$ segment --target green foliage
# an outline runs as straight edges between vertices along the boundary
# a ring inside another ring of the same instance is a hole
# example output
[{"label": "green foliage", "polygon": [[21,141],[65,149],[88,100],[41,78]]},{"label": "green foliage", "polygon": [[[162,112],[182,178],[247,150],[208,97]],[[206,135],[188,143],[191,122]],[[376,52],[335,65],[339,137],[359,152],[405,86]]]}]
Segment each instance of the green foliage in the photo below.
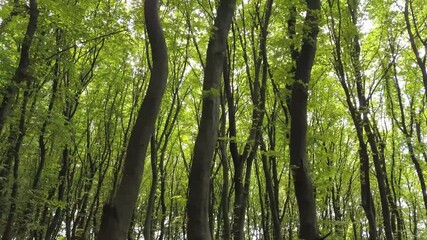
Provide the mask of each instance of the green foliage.
[{"label": "green foliage", "polygon": [[[143,1],[74,1],[38,0],[40,14],[36,34],[30,49],[31,84],[24,83],[18,86],[18,93],[0,138],[0,233],[4,232],[9,212],[14,211],[13,238],[26,239],[45,234],[51,225],[58,229],[52,238],[59,239],[78,238],[93,239],[99,227],[103,204],[114,194],[121,176],[127,143],[148,83],[152,61],[144,22]],[[427,174],[426,157],[427,132],[426,93],[422,72],[410,43],[404,16],[404,2],[378,0],[359,2],[356,26],[353,22],[346,1],[323,1],[316,57],[309,84],[301,82],[308,90],[308,110],[307,161],[316,190],[317,211],[322,235],[332,231],[330,239],[347,239],[364,238],[368,228],[365,212],[362,208],[359,139],[350,107],[354,107],[358,114],[365,114],[384,160],[383,166],[390,190],[389,207],[396,207],[393,217],[395,224],[402,224],[402,239],[425,236],[425,208],[420,179],[415,167],[414,156],[425,179]],[[265,1],[239,1],[228,40],[227,56],[231,91],[236,120],[236,137],[230,135],[230,108],[223,84],[217,89],[202,90],[206,53],[218,1],[173,1],[160,2],[161,20],[168,48],[169,78],[159,118],[154,132],[157,158],[147,160],[133,225],[133,236],[141,238],[152,180],[151,161],[156,164],[158,185],[155,192],[152,231],[158,238],[161,232],[165,238],[184,239],[189,169],[201,114],[201,99],[211,96],[219,98],[222,104],[220,111],[225,130],[219,137],[212,168],[210,217],[215,238],[222,239],[224,226],[222,194],[226,194],[228,218],[232,226],[235,183],[235,172],[230,145],[236,143],[239,154],[255,143],[247,139],[252,129],[254,102],[254,89],[264,76],[260,54],[261,35]],[[272,238],[273,232],[271,200],[267,190],[267,173],[272,179],[283,239],[297,238],[298,215],[289,163],[289,143],[290,117],[288,108],[296,63],[291,50],[300,51],[306,12],[305,1],[274,1],[267,37],[267,54],[265,115],[260,134],[265,146],[256,154],[249,186],[245,235],[261,239]],[[27,1],[20,1],[22,13],[11,16],[14,1],[2,1],[0,5],[0,101],[4,99],[19,62],[22,43],[29,18],[26,8]],[[413,0],[410,9],[410,30],[415,33],[415,44],[425,64],[427,29],[424,24],[427,8],[422,0]],[[370,178],[373,200],[377,216],[377,228],[383,231],[382,207],[373,159],[373,149],[368,145]],[[24,123],[24,135],[21,146],[15,147],[25,89],[30,90]],[[356,64],[355,35],[359,38],[360,48],[359,65]],[[294,33],[290,34],[287,23],[295,15]],[[366,97],[367,105],[362,108],[359,95]],[[14,182],[18,185],[16,199],[12,197]],[[364,130],[361,135],[367,145],[368,135]],[[360,90],[356,81],[362,81]],[[54,224],[54,215],[60,220]],[[359,79],[357,68],[362,72]],[[224,188],[227,179],[229,188]],[[263,156],[267,164],[264,169]]]}]

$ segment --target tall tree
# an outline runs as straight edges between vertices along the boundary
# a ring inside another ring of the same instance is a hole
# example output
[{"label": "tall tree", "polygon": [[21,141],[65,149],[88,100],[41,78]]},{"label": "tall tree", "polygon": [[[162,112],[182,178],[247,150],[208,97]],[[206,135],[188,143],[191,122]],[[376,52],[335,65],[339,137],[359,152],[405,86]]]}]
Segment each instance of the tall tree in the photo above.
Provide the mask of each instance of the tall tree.
[{"label": "tall tree", "polygon": [[168,61],[166,44],[160,22],[159,15],[159,0],[146,0],[144,7],[145,21],[151,49],[152,57],[152,68],[149,85],[145,96],[141,106],[134,126],[131,133],[127,148],[122,178],[116,194],[104,207],[101,225],[98,238],[104,240],[110,239],[115,240],[125,239],[127,235],[135,208],[141,184],[147,148],[154,129],[154,125],[160,108],[160,104],[164,93],[168,74]]},{"label": "tall tree", "polygon": [[[30,0],[29,13],[30,16],[25,34],[22,43],[19,61],[18,66],[13,76],[11,81],[6,88],[2,101],[0,105],[0,133],[2,132],[4,125],[15,102],[17,93],[18,93],[20,84],[25,81],[31,81],[32,75],[31,77],[30,60],[30,50],[37,27],[39,12],[37,0]],[[14,4],[15,8],[19,3],[15,0]]]},{"label": "tall tree", "polygon": [[219,3],[213,29],[210,34],[210,39],[208,45],[204,75],[202,99],[202,114],[198,133],[195,144],[189,180],[189,193],[187,205],[188,223],[187,228],[189,240],[203,239],[207,240],[212,238],[209,226],[208,215],[210,185],[211,167],[218,136],[220,79],[221,80],[226,49],[227,38],[235,8],[235,0],[220,0]]},{"label": "tall tree", "polygon": [[310,176],[307,155],[306,139],[307,129],[307,110],[308,86],[316,52],[316,48],[317,36],[319,31],[320,7],[321,7],[320,0],[306,0],[307,11],[304,23],[304,28],[301,51],[298,56],[292,88],[290,107],[291,122],[290,131],[290,162],[292,171],[296,197],[298,205],[300,226],[299,231],[299,237],[303,239],[312,240],[319,238],[319,231],[317,223],[316,202],[314,189],[312,180]]},{"label": "tall tree", "polygon": [[[233,31],[233,40],[236,39],[236,34],[238,34],[238,38],[241,45],[246,73],[246,77],[249,87],[252,104],[251,120],[250,129],[246,137],[246,141],[239,153],[238,144],[236,140],[239,137],[238,132],[236,116],[235,99],[236,91],[232,91],[232,86],[229,77],[224,78],[224,90],[228,105],[229,126],[230,148],[230,153],[233,161],[234,169],[234,175],[233,179],[234,185],[234,219],[232,228],[234,239],[244,239],[244,233],[245,217],[247,210],[249,198],[249,189],[251,185],[252,171],[252,165],[257,156],[258,148],[260,141],[265,109],[265,104],[268,72],[267,52],[266,48],[267,44],[268,28],[272,10],[273,1],[265,1],[264,11],[260,11],[260,2],[254,2],[254,6],[255,11],[248,14],[252,16],[252,21],[253,25],[250,31],[246,28],[246,21],[242,18],[242,29],[237,27],[237,32]],[[244,17],[246,7],[242,6],[242,14]],[[259,48],[255,39],[258,34],[259,42]],[[252,59],[250,56],[250,48],[252,48]],[[259,28],[260,33],[255,32]],[[250,63],[253,63],[253,68]],[[259,52],[255,50],[259,49]]]},{"label": "tall tree", "polygon": [[[375,207],[370,184],[369,162],[369,158],[367,146],[363,132],[363,128],[361,124],[361,114],[357,110],[356,104],[352,102],[355,101],[349,86],[345,69],[344,58],[341,46],[342,42],[343,29],[342,28],[344,20],[341,11],[341,3],[337,1],[338,17],[338,25],[337,27],[334,18],[331,18],[330,23],[332,38],[335,44],[334,55],[334,60],[335,70],[339,80],[345,92],[346,100],[356,131],[359,144],[359,150],[358,148],[360,163],[360,178],[361,192],[362,206],[368,221],[369,229],[369,235],[370,239],[375,239],[377,235],[376,224],[376,216]],[[333,2],[328,0],[329,9],[332,15]]]}]

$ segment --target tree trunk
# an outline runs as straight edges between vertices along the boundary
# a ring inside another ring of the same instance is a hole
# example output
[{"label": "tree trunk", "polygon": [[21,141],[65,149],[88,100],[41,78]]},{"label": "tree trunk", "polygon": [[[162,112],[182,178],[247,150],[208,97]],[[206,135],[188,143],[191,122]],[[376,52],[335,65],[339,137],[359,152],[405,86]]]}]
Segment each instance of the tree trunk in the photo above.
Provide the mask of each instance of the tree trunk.
[{"label": "tree trunk", "polygon": [[19,154],[23,141],[26,131],[25,123],[26,119],[26,114],[27,106],[29,99],[29,90],[25,90],[23,102],[21,108],[21,115],[19,121],[18,127],[16,131],[12,131],[11,134],[17,134],[16,141],[12,145],[8,154],[8,158],[13,158],[13,179],[12,190],[10,198],[10,203],[9,212],[5,228],[3,235],[2,240],[9,240],[13,238],[13,229],[15,218],[17,212],[18,198],[18,194],[19,168],[20,158]]},{"label": "tree trunk", "polygon": [[320,0],[306,0],[308,9],[304,24],[304,28],[302,48],[297,63],[292,90],[292,94],[290,106],[291,119],[290,148],[290,162],[292,171],[295,190],[299,211],[300,228],[299,229],[299,237],[308,240],[319,239],[319,232],[317,224],[316,207],[316,203],[313,184],[310,176],[306,153],[307,116],[307,111],[308,85],[316,51],[316,42],[319,29],[318,27],[320,4]]},{"label": "tree trunk", "polygon": [[201,118],[199,130],[194,148],[193,159],[189,180],[189,196],[187,204],[188,223],[187,226],[189,240],[208,240],[212,238],[210,233],[208,217],[209,199],[209,192],[211,169],[211,164],[218,136],[219,108],[219,102],[220,82],[223,68],[223,64],[226,48],[226,42],[233,15],[234,16],[235,0],[220,0],[214,25],[208,45],[203,87],[202,117]]},{"label": "tree trunk", "polygon": [[[31,191],[35,192],[40,189],[42,178],[42,173],[45,166],[46,158],[47,158],[46,135],[48,125],[51,121],[53,110],[57,96],[58,86],[59,64],[56,60],[54,67],[54,77],[52,85],[52,93],[51,97],[49,101],[48,109],[47,118],[43,123],[38,140],[40,155],[40,159],[37,166],[32,182],[31,187]],[[35,207],[33,203],[34,199],[34,195],[30,195],[23,214],[23,218],[19,225],[20,230],[18,231],[24,235],[28,229],[27,224],[31,222],[33,218],[32,214]]]},{"label": "tree trunk", "polygon": [[[221,202],[220,206],[221,206],[220,212],[222,217],[222,226],[223,224],[222,233],[218,236],[221,236],[223,240],[230,240],[231,236],[229,214],[229,161],[226,149],[227,143],[224,139],[219,144],[221,160],[223,176],[221,177],[223,178],[221,194]],[[227,137],[226,128],[226,118],[227,120],[226,111],[226,98],[224,92],[221,97],[221,120],[220,133],[221,137],[225,138]],[[228,62],[228,58],[226,58],[223,65],[224,66],[223,77],[225,82],[230,76],[229,74],[230,70]]]},{"label": "tree trunk", "polygon": [[[348,107],[357,135],[359,146],[358,150],[360,162],[360,178],[361,192],[362,206],[368,221],[369,230],[369,239],[377,239],[376,218],[375,205],[374,205],[372,193],[370,185],[369,160],[369,156],[363,133],[362,121],[360,112],[356,108],[352,100],[352,95],[347,82],[347,76],[344,70],[344,65],[342,57],[341,37],[342,25],[341,15],[338,24],[338,29],[335,29],[335,24],[334,17],[331,18],[332,37],[334,42],[335,48],[334,56],[335,60],[335,70],[345,94]],[[327,1],[332,15],[333,9],[332,11],[333,5],[332,1]],[[340,4],[338,1],[336,6],[340,9]],[[342,13],[339,9],[339,14]]]},{"label": "tree trunk", "polygon": [[144,238],[148,240],[155,239],[151,236],[152,230],[152,217],[154,209],[155,201],[155,196],[157,188],[158,179],[157,160],[157,156],[156,141],[153,135],[151,138],[150,144],[151,148],[151,159],[152,177],[152,181],[151,185],[150,190],[147,207],[147,211],[144,224]]},{"label": "tree trunk", "polygon": [[[271,176],[270,169],[270,167],[268,163],[268,158],[264,153],[262,156],[262,165],[265,177],[266,191],[268,195],[268,202],[270,206],[271,216],[273,224],[273,239],[279,240],[282,239],[281,228],[281,223],[280,221],[278,205],[276,201],[277,197],[275,194],[273,186],[273,180]],[[261,140],[261,147],[262,151],[267,152],[267,150],[265,144],[263,140]],[[274,149],[271,150],[274,151]]]},{"label": "tree trunk", "polygon": [[98,239],[103,240],[121,240],[126,238],[130,225],[138,196],[142,178],[147,147],[154,130],[154,125],[160,108],[160,104],[164,93],[167,79],[168,65],[167,51],[165,41],[161,27],[158,12],[158,6],[159,2],[156,0],[146,0],[144,8],[146,25],[152,53],[153,67],[151,72],[150,81],[147,92],[140,109],[128,143],[122,178],[116,194],[104,207]]},{"label": "tree trunk", "polygon": [[[265,105],[267,78],[268,73],[267,50],[266,50],[268,31],[267,31],[271,14],[273,1],[268,0],[264,7],[264,12],[261,17],[260,11],[255,12],[258,14],[254,18],[261,20],[255,25],[261,29],[259,36],[259,54],[253,51],[254,73],[252,76],[250,69],[250,63],[246,49],[248,48],[245,36],[247,30],[243,22],[243,31],[238,33],[243,35],[243,39],[240,35],[239,37],[243,50],[243,57],[245,62],[248,81],[251,94],[251,98],[253,106],[250,131],[241,154],[238,153],[237,144],[235,141],[230,142],[230,150],[235,170],[234,179],[235,190],[234,213],[234,220],[232,228],[233,235],[235,240],[244,240],[244,229],[246,213],[246,209],[248,204],[249,192],[252,168],[252,164],[257,154],[261,133],[265,109]],[[230,138],[237,138],[236,127],[236,121],[234,103],[234,96],[231,92],[230,80],[226,80],[224,85],[228,103],[229,111]],[[252,36],[255,35],[255,28],[251,28],[252,40],[252,47],[257,44]]]},{"label": "tree trunk", "polygon": [[18,91],[18,85],[22,82],[30,78],[29,68],[30,62],[30,49],[33,38],[37,28],[37,23],[39,12],[37,2],[36,0],[30,0],[29,14],[30,16],[23,42],[22,43],[19,64],[13,77],[11,82],[6,88],[2,101],[0,105],[0,133],[2,132],[5,122],[15,102]]},{"label": "tree trunk", "polygon": [[[357,95],[359,102],[360,123],[366,133],[368,142],[372,153],[372,157],[376,174],[380,196],[385,234],[387,239],[391,240],[393,237],[391,226],[390,214],[387,196],[389,192],[386,185],[386,177],[385,166],[381,166],[379,150],[371,128],[371,125],[368,114],[368,101],[365,96],[364,81],[360,60],[360,53],[361,49],[358,32],[356,31],[352,37],[352,42],[351,55],[354,72],[354,76],[356,83]],[[352,22],[356,29],[358,23],[357,19],[358,5],[356,0],[348,0],[347,3]]]}]

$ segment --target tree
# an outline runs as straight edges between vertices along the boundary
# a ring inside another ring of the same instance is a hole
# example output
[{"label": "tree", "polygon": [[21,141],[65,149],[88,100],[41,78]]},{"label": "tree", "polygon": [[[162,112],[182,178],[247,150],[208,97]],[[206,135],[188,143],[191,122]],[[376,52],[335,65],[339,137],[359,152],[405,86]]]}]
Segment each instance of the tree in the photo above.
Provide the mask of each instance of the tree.
[{"label": "tree", "polygon": [[129,142],[127,148],[122,178],[116,194],[108,203],[104,205],[102,221],[98,238],[101,239],[124,239],[127,235],[131,222],[133,213],[135,208],[142,179],[144,167],[145,157],[149,141],[153,133],[155,121],[160,108],[160,104],[164,93],[167,80],[168,66],[167,50],[158,15],[158,1],[154,0],[145,2],[144,10],[146,26],[151,48],[153,64],[149,85],[130,136]]},{"label": "tree", "polygon": [[210,239],[212,238],[209,226],[208,217],[209,194],[211,169],[211,164],[218,136],[219,108],[219,98],[220,84],[226,48],[226,42],[232,18],[234,13],[235,1],[221,0],[218,6],[217,14],[208,45],[206,60],[206,65],[204,70],[202,114],[199,129],[194,148],[189,179],[189,192],[187,205],[188,223],[188,239]]},{"label": "tree", "polygon": [[290,103],[290,114],[291,118],[290,127],[290,162],[292,171],[296,197],[298,204],[300,225],[299,232],[299,237],[303,239],[319,239],[319,232],[317,222],[315,192],[309,170],[306,152],[307,110],[308,86],[316,52],[316,42],[319,29],[320,5],[320,0],[306,0],[307,11],[304,23],[304,30],[301,51],[298,56],[295,70]]},{"label": "tree", "polygon": [[[18,92],[20,84],[25,81],[31,81],[30,58],[30,50],[32,43],[34,35],[37,29],[37,23],[39,14],[38,5],[36,0],[30,0],[29,14],[30,16],[25,34],[22,43],[22,47],[21,47],[19,64],[11,81],[7,87],[3,96],[1,105],[0,106],[0,133],[2,132],[5,122],[8,117],[11,110],[14,104],[16,96]],[[14,3],[14,12],[18,11],[16,9],[19,4],[16,0]],[[12,11],[11,16],[16,14]],[[5,25],[7,22],[5,20]]]}]

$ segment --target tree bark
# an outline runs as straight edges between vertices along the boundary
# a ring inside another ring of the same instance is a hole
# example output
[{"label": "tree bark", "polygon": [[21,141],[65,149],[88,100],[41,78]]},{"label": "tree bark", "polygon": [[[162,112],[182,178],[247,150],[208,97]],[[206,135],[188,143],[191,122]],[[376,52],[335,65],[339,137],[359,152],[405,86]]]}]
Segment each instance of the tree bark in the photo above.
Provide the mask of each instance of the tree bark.
[{"label": "tree bark", "polygon": [[13,230],[15,219],[17,213],[18,197],[18,189],[20,156],[19,154],[26,132],[26,128],[25,123],[27,116],[26,117],[27,106],[30,95],[28,89],[24,91],[24,97],[23,102],[21,108],[21,115],[19,121],[18,127],[15,131],[11,131],[11,134],[17,134],[16,141],[12,143],[12,145],[8,152],[7,157],[13,159],[13,181],[11,194],[10,199],[10,203],[9,212],[7,220],[3,234],[2,240],[9,240],[13,238]]},{"label": "tree bark", "polygon": [[308,240],[319,239],[319,232],[317,224],[316,207],[316,203],[314,189],[310,175],[309,170],[306,153],[307,116],[308,85],[316,51],[316,42],[319,29],[318,25],[320,13],[320,0],[307,0],[307,14],[304,23],[303,41],[301,51],[297,63],[292,91],[290,107],[291,119],[290,148],[290,162],[292,171],[295,190],[299,211],[299,219],[300,223],[299,234],[300,238]]},{"label": "tree bark", "polygon": [[22,43],[20,57],[18,66],[12,80],[6,88],[2,101],[0,105],[0,133],[2,132],[5,122],[15,102],[19,87],[18,86],[20,83],[30,78],[30,68],[29,70],[30,62],[30,49],[34,35],[36,31],[39,12],[37,2],[36,0],[30,0],[29,14],[30,16],[25,35]]},{"label": "tree bark", "polygon": [[[59,67],[59,59],[56,59],[53,70],[52,94],[51,95],[48,106],[47,118],[44,121],[41,128],[39,138],[38,136],[39,152],[40,152],[39,161],[35,171],[31,186],[31,192],[34,192],[40,189],[41,185],[42,178],[42,174],[44,169],[48,153],[46,136],[47,134],[47,129],[52,117],[53,112],[55,103],[58,93],[60,68]],[[28,229],[27,224],[33,220],[33,211],[36,207],[33,203],[34,199],[34,195],[30,195],[27,201],[26,207],[24,211],[23,217],[19,225],[19,232],[24,236]],[[60,38],[58,33],[55,40],[59,41]]]},{"label": "tree bark", "polygon": [[157,160],[157,154],[156,141],[153,135],[151,138],[150,144],[151,148],[151,159],[152,177],[152,181],[151,185],[150,190],[147,207],[147,211],[144,224],[144,238],[148,240],[155,239],[151,237],[152,229],[152,217],[154,209],[156,192],[157,188],[158,179]]},{"label": "tree bark", "polygon": [[[232,231],[235,240],[243,240],[245,234],[244,230],[246,210],[248,203],[252,166],[254,160],[257,154],[259,144],[261,136],[261,131],[265,110],[266,86],[268,71],[267,52],[266,48],[267,42],[268,31],[267,31],[271,14],[273,1],[269,0],[265,3],[263,15],[261,16],[259,9],[256,12],[257,16],[251,16],[256,27],[251,28],[251,43],[254,48],[256,44],[254,37],[255,33],[255,28],[259,27],[261,31],[259,35],[259,53],[253,50],[254,74],[252,75],[250,69],[250,63],[247,52],[246,35],[246,27],[244,21],[242,31],[238,33],[244,35],[239,37],[243,50],[243,57],[245,62],[246,70],[251,96],[253,106],[250,131],[241,154],[239,153],[237,144],[234,140],[230,142],[230,150],[233,161],[235,172],[233,180],[235,187],[234,213]],[[234,103],[235,105],[234,95],[231,91],[231,85],[229,80],[225,80],[225,89],[229,110],[230,138],[236,139],[237,135],[236,126],[236,121]]]},{"label": "tree bark", "polygon": [[159,0],[146,0],[144,8],[146,25],[152,53],[153,67],[151,72],[150,81],[147,92],[140,109],[128,143],[122,178],[116,194],[104,207],[98,239],[103,240],[121,240],[126,238],[130,225],[138,196],[142,178],[146,153],[150,138],[153,134],[155,122],[159,111],[162,98],[164,94],[168,72],[168,61],[166,45],[159,18],[158,10]]},{"label": "tree bark", "polygon": [[[277,197],[275,194],[273,184],[273,179],[270,172],[269,157],[267,157],[264,153],[262,156],[262,165],[265,177],[266,191],[268,195],[268,202],[270,206],[271,216],[273,224],[273,239],[279,240],[282,239],[281,228],[281,224],[279,214],[279,207],[277,202],[276,201]],[[261,147],[262,151],[267,152],[267,149],[263,140],[261,138]],[[274,151],[274,149],[271,150]]]},{"label": "tree bark", "polygon": [[[365,97],[364,80],[360,59],[360,53],[361,49],[358,32],[356,31],[352,37],[352,47],[350,51],[351,55],[356,85],[357,95],[359,102],[360,123],[364,130],[372,153],[372,157],[374,164],[380,196],[385,234],[387,239],[391,240],[393,237],[391,226],[389,203],[387,197],[390,194],[387,188],[386,181],[387,175],[385,171],[385,165],[382,167],[378,145],[371,128],[371,122],[368,115],[369,110],[368,108],[369,100]],[[348,9],[355,28],[357,28],[358,21],[357,20],[358,4],[356,0],[347,0]]]},{"label": "tree bark", "polygon": [[[372,193],[370,185],[369,160],[367,145],[364,138],[361,113],[356,108],[352,100],[352,93],[349,88],[347,81],[347,76],[344,71],[344,65],[342,55],[341,44],[342,24],[340,3],[337,2],[338,13],[339,15],[338,29],[335,29],[335,22],[333,16],[331,19],[332,36],[335,46],[334,61],[335,59],[335,70],[345,93],[348,107],[357,135],[359,146],[358,150],[360,162],[360,178],[361,192],[362,206],[368,221],[369,230],[369,239],[377,239],[376,218],[375,205],[374,205]],[[329,6],[332,16],[332,9],[333,5],[332,1],[328,1]]]},{"label": "tree bark", "polygon": [[198,134],[196,140],[194,149],[193,158],[189,179],[189,196],[187,204],[188,223],[187,228],[188,240],[208,240],[212,238],[210,231],[208,217],[211,165],[218,136],[219,110],[219,104],[220,82],[223,69],[223,64],[226,48],[226,42],[233,15],[234,16],[235,0],[220,0],[214,25],[208,45],[204,78],[203,89],[202,115]]}]

